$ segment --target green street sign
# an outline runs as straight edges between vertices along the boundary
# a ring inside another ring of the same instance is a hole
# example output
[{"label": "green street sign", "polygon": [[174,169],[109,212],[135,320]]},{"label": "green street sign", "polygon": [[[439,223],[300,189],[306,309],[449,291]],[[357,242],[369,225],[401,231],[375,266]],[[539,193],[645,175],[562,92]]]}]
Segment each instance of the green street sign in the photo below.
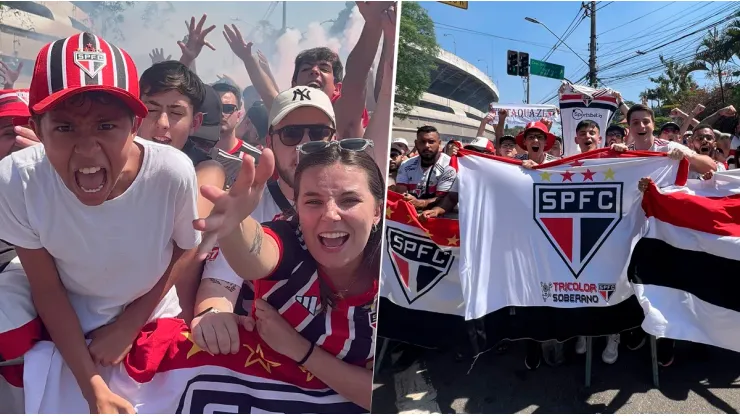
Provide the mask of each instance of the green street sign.
[{"label": "green street sign", "polygon": [[564,66],[550,63],[533,59],[530,59],[530,74],[550,78],[557,79],[561,80],[564,79]]}]

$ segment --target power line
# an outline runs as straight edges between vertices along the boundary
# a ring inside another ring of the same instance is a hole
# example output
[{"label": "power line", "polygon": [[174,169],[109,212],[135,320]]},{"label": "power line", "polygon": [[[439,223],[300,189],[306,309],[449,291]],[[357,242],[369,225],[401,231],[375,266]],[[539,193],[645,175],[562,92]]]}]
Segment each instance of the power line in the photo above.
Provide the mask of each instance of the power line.
[{"label": "power line", "polygon": [[[522,43],[542,48],[550,49],[551,47],[546,44],[544,44],[505,37],[492,34],[459,27],[442,23],[434,22],[434,25],[442,28],[443,29],[455,31],[464,32],[477,35],[490,37]],[[564,52],[570,52],[567,50],[561,49],[557,49],[557,51]]]},{"label": "power line", "polygon": [[[583,11],[580,6],[576,15],[567,27],[563,33],[560,37],[563,41],[567,39],[566,35],[574,24],[575,24],[577,20],[581,15]],[[546,61],[560,44],[561,42],[559,38],[555,44],[542,59],[542,61]]]},{"label": "power line", "polygon": [[603,9],[607,7],[613,3],[613,1],[611,1],[602,6],[596,9],[596,11],[602,10]]},{"label": "power line", "polygon": [[629,24],[646,17],[664,8],[669,6],[676,2],[670,2],[664,6],[657,9],[639,17],[628,22],[615,27],[611,29],[605,31],[601,33],[597,34],[597,36],[600,36],[604,34],[623,27]]},{"label": "power line", "polygon": [[[704,31],[704,30],[712,28],[718,25],[726,22],[734,18],[734,14],[722,19],[716,22],[696,30],[686,35],[682,36],[678,38],[664,43],[642,52],[643,55],[650,52],[657,50],[668,45],[679,41],[687,37]],[[640,54],[636,54],[619,61],[613,61],[607,64],[603,67],[599,69],[604,70],[623,63],[633,59],[640,56]]]}]

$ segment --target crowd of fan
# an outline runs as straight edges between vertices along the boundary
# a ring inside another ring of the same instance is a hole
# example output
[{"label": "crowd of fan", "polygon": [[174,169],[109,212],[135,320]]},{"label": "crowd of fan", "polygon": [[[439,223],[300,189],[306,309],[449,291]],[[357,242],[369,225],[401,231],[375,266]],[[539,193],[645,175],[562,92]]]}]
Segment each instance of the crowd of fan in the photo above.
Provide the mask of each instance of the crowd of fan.
[{"label": "crowd of fan", "polygon": [[[412,146],[403,138],[395,138],[391,143],[388,188],[403,195],[405,200],[416,208],[420,222],[435,217],[456,218],[459,200],[456,178],[456,154],[462,148],[519,161],[525,169],[556,161],[568,155],[563,155],[563,139],[551,133],[552,121],[544,119],[527,124],[516,136],[503,134],[508,111],[500,110],[494,138],[484,137],[486,126],[492,122],[494,115],[490,113],[482,120],[475,139],[466,144],[451,140],[444,144],[435,126],[423,126],[418,129]],[[586,119],[577,124],[575,137],[565,139],[575,141],[581,154],[608,146],[613,152],[623,152],[628,150],[664,152],[676,160],[686,158],[690,166],[689,178],[707,180],[716,172],[737,168],[736,152],[740,150],[740,122],[736,110],[731,106],[723,108],[700,122],[694,118],[704,111],[704,106],[698,105],[690,116],[677,109],[671,113],[681,124],[669,121],[656,130],[654,112],[645,105],[638,104],[628,108],[617,94],[621,113],[627,125],[612,124],[602,133],[598,123]],[[525,363],[528,369],[538,368],[542,358],[550,365],[558,365],[564,361],[563,344],[556,341],[537,342],[528,341]],[[624,340],[617,334],[609,335],[602,356],[603,361],[611,365],[618,360],[618,346],[622,340],[630,350],[640,349],[645,343],[646,335],[641,329],[624,332]],[[658,363],[663,366],[669,366],[674,360],[674,340],[658,339]],[[719,122],[726,126],[728,119],[733,121],[732,133],[723,133],[712,127]],[[585,354],[587,345],[585,337],[577,337],[575,349],[578,354]],[[502,341],[496,348],[501,351],[508,349],[508,344]],[[606,154],[597,157],[610,157]]]},{"label": "crowd of fan", "polygon": [[[217,26],[206,26],[207,15],[189,20],[187,42],[178,42],[183,54],[179,61],[165,60],[160,49],[151,53],[153,65],[139,75],[129,54],[90,32],[51,42],[39,52],[29,90],[13,89],[19,70],[3,66],[4,89],[0,93],[0,292],[31,297],[39,317],[78,383],[92,413],[134,413],[131,404],[109,390],[98,366],[119,365],[144,324],[153,319],[180,317],[190,324],[195,344],[212,354],[230,354],[240,350],[238,327],[256,331],[271,348],[293,360],[344,397],[369,410],[370,403],[381,234],[388,135],[391,115],[393,58],[397,14],[393,2],[356,2],[366,24],[344,67],[337,53],[323,46],[298,53],[289,90],[279,87],[263,54],[253,54],[252,45],[233,24],[222,29],[231,51],[243,62],[252,84],[243,90],[227,77],[209,86],[196,74],[195,63],[206,47],[214,49],[206,38]],[[365,91],[378,47],[383,47],[373,91]],[[13,316],[14,303],[7,298],[0,303],[0,316]],[[372,116],[365,110],[366,94],[371,94],[376,106]],[[284,313],[294,304],[307,308],[304,314]],[[0,332],[15,323],[2,321]]]}]

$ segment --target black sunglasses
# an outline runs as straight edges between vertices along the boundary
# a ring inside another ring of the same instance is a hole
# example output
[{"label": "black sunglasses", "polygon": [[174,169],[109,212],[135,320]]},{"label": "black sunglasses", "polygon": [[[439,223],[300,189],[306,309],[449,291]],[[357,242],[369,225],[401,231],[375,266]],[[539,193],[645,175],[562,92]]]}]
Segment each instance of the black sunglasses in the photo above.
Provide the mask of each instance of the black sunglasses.
[{"label": "black sunglasses", "polygon": [[233,114],[237,109],[237,105],[233,104],[222,104],[222,113],[225,114]]},{"label": "black sunglasses", "polygon": [[281,142],[286,146],[296,146],[302,141],[305,133],[307,132],[310,141],[312,142],[328,140],[330,138],[335,134],[336,130],[326,125],[317,124],[315,125],[290,125],[274,131],[270,134],[278,134]]},{"label": "black sunglasses", "polygon": [[323,151],[333,146],[338,146],[343,150],[357,152],[363,151],[369,147],[373,147],[374,145],[372,141],[360,138],[350,138],[337,141],[314,141],[306,143],[297,147],[297,152],[301,155],[307,155]]}]

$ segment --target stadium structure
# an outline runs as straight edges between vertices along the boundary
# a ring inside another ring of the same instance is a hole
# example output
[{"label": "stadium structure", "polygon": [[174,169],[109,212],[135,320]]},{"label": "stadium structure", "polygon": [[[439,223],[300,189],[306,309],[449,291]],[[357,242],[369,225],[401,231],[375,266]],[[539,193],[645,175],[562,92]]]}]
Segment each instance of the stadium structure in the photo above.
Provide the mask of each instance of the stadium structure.
[{"label": "stadium structure", "polygon": [[14,1],[10,2],[0,2],[0,59],[15,68],[21,60],[24,64],[22,72],[15,84],[15,88],[28,88],[30,81],[36,56],[38,52],[46,43],[84,31],[90,31],[91,20],[88,14],[83,10],[87,8],[84,2],[56,1]]},{"label": "stadium structure", "polygon": [[[472,64],[441,48],[436,60],[437,65],[431,74],[432,82],[426,93],[424,93],[418,106],[412,108],[405,119],[394,117],[392,138],[404,138],[411,143],[416,137],[417,128],[424,125],[431,125],[437,128],[443,141],[456,140],[467,142],[473,141],[483,117],[488,113],[489,104],[499,100],[498,89],[490,78]],[[487,137],[494,138],[494,130],[492,126],[486,126]]]}]

